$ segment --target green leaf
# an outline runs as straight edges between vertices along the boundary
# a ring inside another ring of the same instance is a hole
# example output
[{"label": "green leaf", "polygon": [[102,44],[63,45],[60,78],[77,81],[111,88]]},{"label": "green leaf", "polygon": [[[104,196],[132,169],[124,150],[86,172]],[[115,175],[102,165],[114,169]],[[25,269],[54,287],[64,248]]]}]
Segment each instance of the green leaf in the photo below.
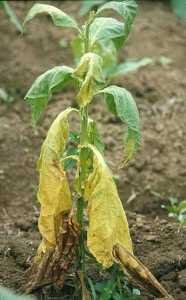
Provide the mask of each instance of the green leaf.
[{"label": "green leaf", "polygon": [[114,69],[117,64],[117,51],[115,46],[112,40],[108,41],[103,40],[98,43],[96,43],[94,48],[93,51],[102,57],[103,61],[103,71],[105,76],[109,76],[110,72],[110,70]]},{"label": "green leaf", "polygon": [[127,124],[128,128],[127,133],[124,140],[125,150],[125,163],[126,163],[131,159],[132,159],[134,155],[140,144],[141,137],[140,130],[139,119],[139,115],[137,107],[135,102],[130,92],[123,88],[116,86],[113,85],[106,88],[98,93],[102,93],[106,94],[106,102],[109,110],[117,116],[119,117],[121,121]]},{"label": "green leaf", "polygon": [[23,32],[23,28],[20,22],[19,21],[19,20],[13,10],[8,3],[8,1],[2,1],[1,4],[3,7],[5,12],[9,18],[10,20],[15,26],[18,31],[22,33]]},{"label": "green leaf", "polygon": [[34,4],[32,8],[29,11],[24,22],[24,24],[31,20],[32,19],[37,15],[40,14],[45,13],[50,15],[55,26],[60,27],[70,27],[75,28],[79,30],[78,26],[76,22],[73,18],[54,6],[45,4],[41,4],[37,3],[38,4]]},{"label": "green leaf", "polygon": [[90,44],[91,50],[95,43],[98,42],[102,40],[114,40],[119,37],[123,37],[124,35],[124,24],[121,22],[113,18],[112,18],[99,17],[94,20],[90,27],[90,32],[89,36],[90,40]]},{"label": "green leaf", "polygon": [[95,288],[91,278],[89,277],[87,277],[88,284],[89,284],[92,296],[92,300],[97,300]]},{"label": "green leaf", "polygon": [[80,63],[79,64],[74,72],[74,76],[79,78],[81,82],[81,84],[79,92],[77,97],[78,101],[81,106],[84,106],[91,102],[92,99],[94,95],[98,90],[100,86],[103,86],[104,80],[102,73],[102,58],[98,55],[94,53],[89,52],[84,55],[81,59]]},{"label": "green leaf", "polygon": [[93,145],[103,154],[105,147],[104,143],[102,141],[101,135],[100,135],[97,127],[95,121],[93,121],[93,120],[89,118],[88,123],[88,133],[89,143]]},{"label": "green leaf", "polygon": [[186,1],[184,0],[171,0],[172,7],[177,17],[182,19],[186,20]]},{"label": "green leaf", "polygon": [[90,10],[96,6],[98,6],[106,1],[107,0],[90,0],[92,1],[87,0],[83,0],[81,6],[79,14],[82,16],[83,16],[89,12]]},{"label": "green leaf", "polygon": [[69,133],[67,147],[66,145],[66,150],[63,155],[62,159],[64,162],[64,169],[67,170],[71,169],[75,167],[77,163],[77,157],[79,154],[79,150],[78,146],[80,142],[80,138],[78,133],[74,131]]},{"label": "green leaf", "polygon": [[85,53],[84,48],[84,43],[83,39],[79,36],[75,38],[71,43],[72,50],[74,58],[75,64],[79,63],[80,60],[84,53]]},{"label": "green leaf", "polygon": [[137,12],[137,5],[135,1],[133,0],[126,0],[121,2],[115,1],[108,2],[99,8],[97,12],[97,15],[101,13],[104,10],[111,9],[115,11],[121,16],[122,16],[124,23],[125,21],[124,32],[124,40],[126,40],[131,30],[131,27],[132,25]]},{"label": "green leaf", "polygon": [[[106,76],[109,71],[110,73],[110,69],[115,67],[117,63],[117,51],[115,46],[112,40],[102,40],[98,42],[97,41],[91,51],[102,57],[103,61],[102,67],[104,73]],[[79,63],[81,57],[83,56],[84,52],[84,41],[79,37],[78,37],[74,39],[71,45],[72,45],[72,49],[76,64]]]},{"label": "green leaf", "polygon": [[186,211],[186,200],[184,200],[180,202],[178,206],[178,208],[181,213]]},{"label": "green leaf", "polygon": [[118,65],[116,65],[112,68],[108,70],[108,73],[110,73],[110,76],[111,78],[116,77],[122,75],[124,75],[137,70],[142,67],[153,63],[153,59],[149,58],[142,58],[144,59],[134,60],[135,59],[130,60],[126,60],[125,62]]},{"label": "green leaf", "polygon": [[25,97],[25,100],[27,100],[31,107],[32,113],[32,119],[35,124],[38,120],[42,112],[47,105],[50,98],[53,92],[60,88],[62,88],[64,85],[71,77],[73,70],[72,68],[64,66],[57,66],[50,70],[49,70],[41,75],[36,79],[31,87],[27,93]]}]

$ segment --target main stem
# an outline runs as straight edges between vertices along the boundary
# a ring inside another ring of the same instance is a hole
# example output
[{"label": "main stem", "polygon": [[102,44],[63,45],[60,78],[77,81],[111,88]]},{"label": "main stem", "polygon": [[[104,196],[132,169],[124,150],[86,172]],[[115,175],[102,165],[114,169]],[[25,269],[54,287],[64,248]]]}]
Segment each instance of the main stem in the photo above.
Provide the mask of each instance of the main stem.
[{"label": "main stem", "polygon": [[[81,196],[79,198],[77,202],[77,220],[79,224],[80,228],[80,235],[78,251],[78,266],[79,270],[83,273],[85,273],[85,258],[84,237],[83,215],[84,207],[84,203],[85,203],[83,198],[84,190],[84,183],[86,176],[86,168],[85,164],[86,162],[86,158],[84,158],[85,152],[85,148],[82,147],[88,145],[88,110],[87,106],[80,108],[81,125],[80,126],[80,162],[79,183]],[[89,52],[89,29],[92,22],[93,22],[94,16],[93,14],[90,14],[88,22],[85,24],[84,31],[84,51],[85,53]]]},{"label": "main stem", "polygon": [[84,156],[85,150],[84,146],[88,143],[88,133],[87,129],[88,123],[88,116],[87,107],[85,107],[80,109],[81,122],[80,143],[80,161],[79,182],[81,196],[78,198],[77,203],[77,220],[79,224],[80,228],[80,236],[78,250],[78,267],[83,274],[85,271],[85,265],[84,261],[85,259],[84,238],[83,214],[84,210],[84,203],[85,203],[83,198],[84,190],[84,182],[86,174],[85,166],[83,162],[85,161]]}]

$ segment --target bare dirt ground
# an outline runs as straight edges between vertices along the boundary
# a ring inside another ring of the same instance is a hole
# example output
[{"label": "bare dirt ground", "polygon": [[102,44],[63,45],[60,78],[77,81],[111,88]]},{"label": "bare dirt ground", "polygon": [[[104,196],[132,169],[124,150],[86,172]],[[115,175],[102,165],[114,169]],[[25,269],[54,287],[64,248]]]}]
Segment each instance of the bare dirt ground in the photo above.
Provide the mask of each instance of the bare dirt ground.
[{"label": "bare dirt ground", "polygon": [[[172,63],[167,65],[156,64],[143,68],[136,72],[116,80],[117,84],[125,87],[131,91],[135,97],[140,111],[143,140],[141,148],[134,161],[124,170],[118,169],[122,156],[122,127],[112,116],[106,113],[104,106],[97,102],[92,105],[91,112],[92,117],[99,121],[99,127],[106,145],[106,156],[114,174],[118,176],[118,185],[121,197],[128,212],[128,217],[135,247],[135,253],[154,273],[176,299],[181,300],[186,299],[186,228],[182,227],[168,219],[166,213],[161,207],[167,200],[170,195],[182,200],[186,197],[186,81],[186,23],[177,20],[170,10],[167,1],[143,1],[139,0],[139,13],[132,33],[126,47],[120,54],[121,58],[137,58],[148,57],[157,58],[161,56],[165,56],[172,59]],[[60,38],[64,37],[66,41],[70,41],[71,35],[68,31],[57,29],[45,18],[36,18],[30,26],[27,33],[24,37],[17,34],[14,27],[8,20],[6,16],[0,10],[0,87],[4,89],[14,97],[14,102],[10,105],[0,102],[0,185],[0,242],[0,284],[18,290],[22,283],[24,270],[28,267],[38,245],[40,237],[37,231],[37,219],[39,212],[36,196],[38,175],[35,169],[40,147],[47,129],[57,113],[73,103],[73,91],[66,90],[60,95],[56,95],[48,107],[38,128],[34,130],[31,125],[29,109],[23,100],[25,94],[35,78],[40,74],[53,66],[61,64],[73,65],[72,52],[67,48],[60,48],[59,43]],[[9,1],[22,21],[33,2],[32,1]],[[53,4],[76,16],[79,6],[79,1],[53,1]]]}]

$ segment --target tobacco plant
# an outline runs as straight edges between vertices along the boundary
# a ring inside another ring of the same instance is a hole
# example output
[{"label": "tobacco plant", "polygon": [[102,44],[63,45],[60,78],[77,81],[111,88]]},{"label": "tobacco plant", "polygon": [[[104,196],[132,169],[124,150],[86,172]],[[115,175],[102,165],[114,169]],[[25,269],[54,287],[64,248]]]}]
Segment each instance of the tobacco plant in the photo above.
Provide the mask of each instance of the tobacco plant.
[{"label": "tobacco plant", "polygon": [[[113,79],[122,75],[125,75],[140,68],[150,64],[152,64],[156,61],[154,59],[146,57],[141,59],[126,59],[120,63],[118,61],[118,52],[121,47],[125,41],[122,41],[122,43],[116,43],[111,40],[106,39],[102,39],[98,41],[100,42],[94,45],[93,51],[99,55],[101,55],[103,60],[102,69],[106,80],[110,82]],[[101,15],[102,9],[106,10],[113,9],[114,3],[113,5],[113,1],[107,1],[103,0],[87,1],[82,1],[82,6],[80,10],[80,15],[84,15],[93,8],[97,7],[97,15]],[[123,6],[125,6],[125,12],[119,11],[123,18],[125,13],[125,24],[127,24],[126,29],[129,33],[133,22],[136,16],[137,6],[135,2],[130,0],[131,1],[123,1]],[[78,62],[84,51],[83,46],[84,43],[82,37],[77,37],[72,41],[72,45],[73,53],[75,58],[75,62]],[[127,10],[130,9],[130,13],[131,14],[127,15]],[[108,4],[101,6],[101,5],[106,2]],[[126,40],[128,36],[127,32],[126,33]]]},{"label": "tobacco plant", "polygon": [[[165,290],[147,269],[133,254],[133,248],[126,217],[112,174],[103,157],[103,146],[94,120],[89,117],[89,106],[93,104],[94,98],[98,97],[99,101],[105,103],[109,111],[119,118],[121,122],[126,124],[127,128],[124,138],[124,164],[133,158],[140,144],[140,136],[139,115],[136,104],[131,94],[127,89],[115,85],[107,86],[103,70],[103,52],[96,53],[94,50],[104,42],[105,45],[111,42],[117,47],[121,47],[126,41],[130,31],[136,11],[136,3],[132,0],[120,2],[109,2],[102,6],[96,13],[91,12],[88,19],[84,25],[79,26],[73,18],[54,6],[42,4],[35,4],[29,12],[25,20],[25,24],[38,14],[46,13],[51,17],[54,24],[59,27],[70,27],[75,31],[82,42],[83,53],[79,62],[74,68],[67,66],[56,66],[38,77],[29,90],[25,97],[32,109],[32,118],[35,124],[54,93],[61,90],[67,83],[74,84],[77,93],[76,98],[78,109],[70,107],[59,113],[49,129],[45,140],[42,146],[38,166],[40,176],[39,181],[38,199],[41,205],[41,210],[38,224],[42,239],[33,263],[27,274],[28,278],[26,288],[27,293],[50,283],[63,287],[65,278],[73,269],[81,282],[82,292],[82,299],[91,299],[86,283],[86,255],[93,256],[102,268],[109,268],[115,263],[123,266],[139,282],[145,283],[155,294],[168,295]],[[80,131],[75,130],[70,133],[69,126],[69,116],[74,113],[78,116],[80,124]],[[101,16],[107,8],[113,10],[121,17],[122,21],[109,17]],[[75,170],[74,183],[69,186],[68,173],[72,166]]]}]

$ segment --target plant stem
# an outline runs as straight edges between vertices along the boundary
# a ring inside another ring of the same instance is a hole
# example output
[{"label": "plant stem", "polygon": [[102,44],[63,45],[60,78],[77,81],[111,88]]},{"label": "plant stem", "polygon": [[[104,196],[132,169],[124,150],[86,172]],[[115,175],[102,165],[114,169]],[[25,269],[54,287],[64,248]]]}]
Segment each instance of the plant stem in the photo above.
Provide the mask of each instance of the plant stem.
[{"label": "plant stem", "polygon": [[80,144],[85,146],[88,141],[88,134],[87,130],[88,120],[88,112],[87,105],[86,107],[82,107],[80,110],[81,120],[81,127],[80,140]]},{"label": "plant stem", "polygon": [[[83,221],[83,214],[84,210],[85,202],[83,198],[84,192],[84,184],[87,174],[87,150],[84,146],[88,145],[88,110],[87,106],[80,108],[81,125],[79,126],[81,127],[80,132],[80,160],[79,181],[80,193],[81,195],[77,201],[77,220],[79,224],[80,228],[80,236],[78,250],[78,267],[82,272],[82,274],[85,274],[85,248],[84,243],[85,233]],[[90,24],[91,25],[95,17],[95,13],[90,13],[89,18],[86,24],[85,23],[84,34],[84,45],[85,53],[89,52],[90,50],[89,35]]]},{"label": "plant stem", "polygon": [[87,22],[85,25],[84,36],[84,45],[85,53],[89,52],[90,51],[89,36],[90,25],[91,25],[95,17],[95,12],[93,11],[91,12],[90,12],[88,21]]}]

